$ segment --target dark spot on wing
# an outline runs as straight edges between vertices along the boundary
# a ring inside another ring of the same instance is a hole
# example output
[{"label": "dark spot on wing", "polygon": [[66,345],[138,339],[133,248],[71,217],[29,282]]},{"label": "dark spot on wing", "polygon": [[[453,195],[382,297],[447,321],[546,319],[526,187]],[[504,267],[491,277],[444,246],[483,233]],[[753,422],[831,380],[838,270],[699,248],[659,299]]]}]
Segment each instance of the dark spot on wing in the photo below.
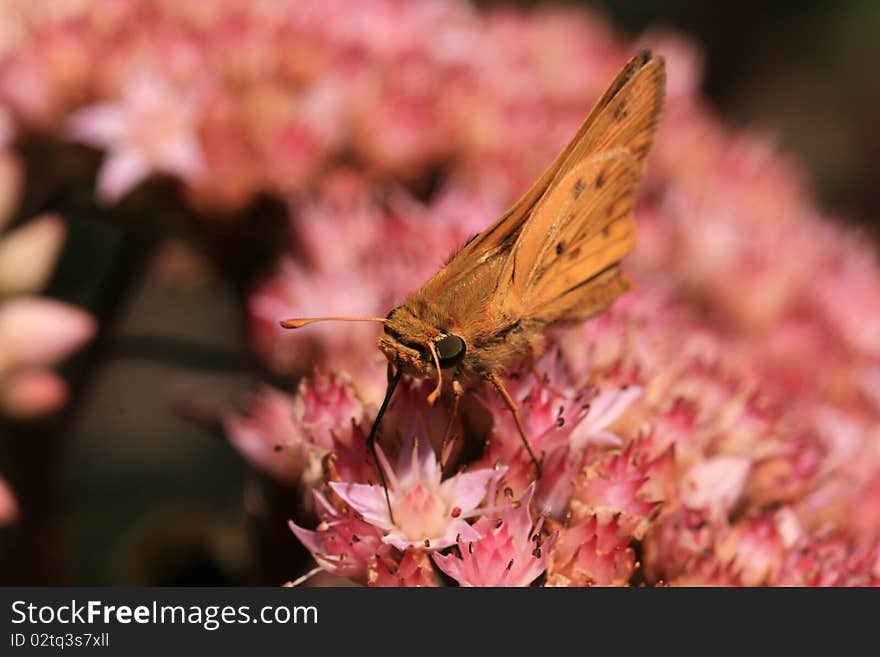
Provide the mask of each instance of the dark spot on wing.
[{"label": "dark spot on wing", "polygon": [[605,226],[602,230],[602,236],[606,238],[610,236],[610,226]]},{"label": "dark spot on wing", "polygon": [[575,259],[579,256],[581,252],[581,248],[580,247],[576,247],[571,251],[569,252],[568,257],[573,260]]},{"label": "dark spot on wing", "polygon": [[583,191],[584,187],[584,182],[582,178],[579,178],[576,182],[572,190],[572,198],[577,200]]},{"label": "dark spot on wing", "polygon": [[599,188],[603,187],[603,186],[605,182],[605,172],[601,171],[598,175],[595,182],[596,187]]},{"label": "dark spot on wing", "polygon": [[564,249],[563,242],[558,242],[555,247],[557,255],[561,255],[563,253]]},{"label": "dark spot on wing", "polygon": [[619,121],[626,118],[628,115],[628,108],[625,102],[623,100],[615,107],[613,116],[616,121]]}]

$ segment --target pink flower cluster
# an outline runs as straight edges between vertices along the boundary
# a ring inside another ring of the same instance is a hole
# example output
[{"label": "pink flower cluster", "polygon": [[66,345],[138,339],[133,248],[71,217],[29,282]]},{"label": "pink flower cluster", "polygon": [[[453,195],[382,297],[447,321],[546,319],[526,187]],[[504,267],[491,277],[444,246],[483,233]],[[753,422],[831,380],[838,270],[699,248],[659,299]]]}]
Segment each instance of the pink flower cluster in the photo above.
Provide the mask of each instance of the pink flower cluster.
[{"label": "pink flower cluster", "polygon": [[[417,0],[165,2],[96,0],[35,7],[15,2],[0,11],[0,99],[16,125],[95,145],[106,152],[97,186],[100,199],[113,203],[153,172],[177,177],[198,207],[231,211],[265,190],[289,199],[292,250],[248,301],[254,347],[280,375],[292,377],[318,369],[292,396],[269,389],[258,392],[246,416],[230,412],[224,421],[233,442],[253,464],[286,483],[312,490],[314,518],[298,518],[292,530],[325,570],[371,585],[515,585],[738,584],[864,585],[880,583],[880,278],[876,248],[819,212],[798,169],[764,139],[726,129],[700,96],[701,56],[687,41],[671,34],[648,34],[637,45],[617,36],[598,16],[571,9],[477,10],[466,3]],[[363,443],[385,385],[374,325],[326,324],[287,334],[277,326],[282,317],[334,314],[383,316],[469,236],[486,226],[523,191],[570,136],[626,57],[643,44],[667,57],[668,102],[638,204],[639,246],[625,264],[640,288],[584,326],[554,332],[538,373],[518,372],[509,383],[545,472],[537,482],[506,408],[488,388],[469,391],[449,445],[441,446],[449,405],[426,406],[429,385],[405,380],[383,423],[381,463],[373,463]],[[387,507],[377,467],[390,484]]]},{"label": "pink flower cluster", "polygon": [[380,0],[352,3],[339,0],[180,2],[168,0],[99,0],[87,3],[63,0],[51,3],[6,3],[0,13],[0,100],[21,124],[106,150],[97,190],[101,200],[112,204],[152,173],[177,176],[200,207],[223,210],[237,209],[260,191],[284,195],[305,191],[340,160],[350,161],[369,175],[412,182],[424,181],[433,170],[455,160],[456,176],[510,195],[520,190],[566,138],[629,51],[627,45],[614,39],[600,21],[562,9],[531,16],[503,10],[481,15],[465,1]]},{"label": "pink flower cluster", "polygon": [[[428,554],[438,569],[464,585],[528,584],[537,580],[556,586],[650,584],[859,585],[880,583],[880,433],[880,400],[872,383],[880,382],[880,276],[874,247],[820,214],[795,166],[760,138],[726,131],[698,95],[700,60],[692,47],[675,36],[653,35],[645,39],[668,58],[669,102],[638,206],[639,247],[626,264],[641,288],[580,328],[553,332],[550,352],[538,366],[544,381],[525,375],[511,383],[535,449],[544,456],[544,478],[530,484],[530,465],[509,414],[491,390],[475,390],[452,454],[440,453],[443,419],[424,421],[426,387],[417,385],[422,397],[404,396],[386,419],[386,441],[432,440],[445,472],[497,471],[472,529],[482,535],[440,550],[433,541],[440,531],[418,533],[403,514],[385,517],[384,500],[375,489],[370,500],[330,494],[326,507],[370,525],[376,549],[350,553],[327,510],[318,529],[322,541],[301,537],[322,565],[329,553],[360,565],[356,572],[333,570],[363,583],[386,583],[368,575],[372,558],[414,574],[410,584],[424,584]],[[373,412],[384,385],[382,360],[373,349],[376,329],[324,326],[284,335],[272,322],[279,317],[332,313],[382,315],[431,272],[462,235],[485,226],[511,198],[495,180],[524,180],[540,171],[508,143],[466,180],[474,152],[463,151],[446,165],[444,182],[423,202],[353,169],[333,173],[304,200],[291,206],[291,229],[303,246],[251,300],[256,345],[281,372],[316,366],[349,369]],[[575,15],[554,42],[573,53],[566,71],[583,70],[575,43],[602,43],[607,54],[628,50],[591,16]],[[539,52],[520,59],[539,115],[556,122],[561,102],[538,71]],[[549,18],[541,13],[503,15],[522,43]],[[584,113],[597,89],[584,80],[569,100]],[[377,483],[377,478],[333,480],[331,489]],[[523,562],[528,541],[544,542],[533,563]],[[390,537],[410,531],[429,542],[404,544]],[[493,529],[503,515],[509,535]],[[513,532],[512,513],[524,529]],[[442,509],[465,507],[444,501]]]},{"label": "pink flower cluster", "polygon": [[[379,453],[389,490],[390,514],[377,473],[362,443],[376,404],[351,405],[352,399],[322,408],[328,422],[353,419],[335,447],[323,450],[323,476],[315,483],[319,524],[315,530],[292,524],[295,533],[327,571],[367,584],[428,585],[438,582],[435,567],[462,585],[493,586],[528,585],[539,579],[549,586],[625,585],[637,582],[682,585],[864,585],[880,583],[880,526],[878,522],[880,465],[875,428],[825,401],[822,412],[803,413],[797,405],[763,391],[759,367],[750,375],[726,367],[720,354],[729,338],[710,323],[645,288],[615,305],[609,313],[578,328],[554,333],[552,350],[537,364],[543,378],[524,373],[510,382],[534,448],[543,456],[543,478],[532,482],[531,464],[506,409],[490,389],[476,391],[454,431],[454,447],[441,450],[448,406],[429,409],[425,401],[432,382],[408,384],[385,415],[384,445],[399,452],[396,467]],[[288,406],[288,416],[296,417],[296,402]],[[312,385],[301,383],[300,396]]]}]

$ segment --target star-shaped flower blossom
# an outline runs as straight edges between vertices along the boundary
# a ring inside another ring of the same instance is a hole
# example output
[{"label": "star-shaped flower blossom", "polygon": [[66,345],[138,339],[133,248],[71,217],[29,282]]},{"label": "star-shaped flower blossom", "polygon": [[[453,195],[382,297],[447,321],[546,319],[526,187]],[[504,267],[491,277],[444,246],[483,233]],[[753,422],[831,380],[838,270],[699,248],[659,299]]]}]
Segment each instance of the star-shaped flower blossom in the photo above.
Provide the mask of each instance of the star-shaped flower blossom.
[{"label": "star-shaped flower blossom", "polygon": [[308,530],[289,520],[290,529],[300,541],[312,554],[316,562],[329,573],[363,583],[368,581],[368,570],[383,547],[377,529],[350,513],[344,513],[335,508],[321,493],[313,490],[314,504],[317,514],[321,520],[316,530]]},{"label": "star-shaped flower blossom", "polygon": [[294,400],[272,386],[263,386],[251,399],[245,414],[229,412],[223,414],[221,419],[223,427],[232,444],[250,463],[281,481],[290,484],[298,482],[309,465],[311,449],[302,428],[294,419]]},{"label": "star-shaped flower blossom", "polygon": [[590,444],[601,444],[618,446],[622,444],[622,439],[609,428],[642,396],[642,389],[638,386],[624,386],[619,388],[610,388],[601,390],[590,402],[589,412],[573,429],[569,439],[571,446],[576,449],[581,449]]},{"label": "star-shaped flower blossom", "polygon": [[75,112],[68,119],[66,132],[71,138],[106,150],[107,154],[98,176],[97,189],[98,199],[112,205],[152,173],[159,172],[178,176],[184,179],[193,178],[203,170],[203,159],[198,140],[195,95],[177,93],[166,81],[152,73],[140,72],[126,80],[119,101],[98,103]]},{"label": "star-shaped flower blossom", "polygon": [[393,513],[393,521],[386,501],[385,491],[381,485],[340,482],[330,482],[331,488],[369,523],[387,532],[382,541],[402,550],[411,547],[423,547],[429,549],[441,549],[454,544],[456,540],[475,541],[483,535],[466,521],[483,513],[479,506],[499,472],[493,469],[482,469],[461,473],[442,481],[442,469],[431,446],[425,441],[413,440],[403,444],[396,470],[391,467],[381,449],[377,447],[380,462],[388,482],[388,493]]},{"label": "star-shaped flower blossom", "polygon": [[521,500],[503,512],[499,520],[485,516],[475,523],[474,529],[483,535],[482,539],[474,541],[460,536],[455,550],[448,555],[433,554],[434,561],[441,570],[465,587],[495,586],[518,587],[529,586],[546,569],[548,555],[557,538],[556,532],[542,540],[541,531],[543,517],[533,524],[530,507],[535,488],[534,482],[527,489]]}]

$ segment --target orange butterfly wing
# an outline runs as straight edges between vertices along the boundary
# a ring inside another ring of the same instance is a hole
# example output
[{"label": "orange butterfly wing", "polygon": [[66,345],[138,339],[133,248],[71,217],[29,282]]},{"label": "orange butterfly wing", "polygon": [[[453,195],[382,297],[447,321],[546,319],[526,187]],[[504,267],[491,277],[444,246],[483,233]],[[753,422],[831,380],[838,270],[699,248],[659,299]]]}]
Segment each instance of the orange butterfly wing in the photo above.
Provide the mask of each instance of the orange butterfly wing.
[{"label": "orange butterfly wing", "polygon": [[[419,293],[442,302],[462,295],[461,285],[468,285],[472,290],[478,287],[472,284],[475,278],[493,277],[493,285],[500,273],[504,260],[519,237],[524,225],[531,220],[534,208],[553,183],[590,154],[618,145],[628,145],[639,163],[650,146],[663,99],[664,68],[662,59],[654,57],[647,51],[642,51],[626,64],[600,99],[571,141],[526,193],[494,223],[475,237],[423,285]],[[645,90],[649,91],[650,99],[633,97]],[[636,113],[632,120],[626,121],[631,111]]]},{"label": "orange butterfly wing", "polygon": [[514,318],[525,317],[546,323],[584,319],[600,311],[630,286],[616,264],[635,247],[635,226],[632,214],[640,168],[627,149],[614,149],[595,156],[574,166],[562,180],[555,184],[538,206],[521,233],[499,277],[499,300],[496,306],[499,317]]},{"label": "orange butterfly wing", "polygon": [[616,264],[635,246],[635,228],[632,212],[644,158],[653,141],[663,104],[665,80],[663,59],[652,58],[630,78],[595,117],[589,130],[576,141],[560,171],[523,225],[499,275],[494,306],[495,319],[517,319],[523,317],[549,322],[583,319],[599,312],[631,286]]}]

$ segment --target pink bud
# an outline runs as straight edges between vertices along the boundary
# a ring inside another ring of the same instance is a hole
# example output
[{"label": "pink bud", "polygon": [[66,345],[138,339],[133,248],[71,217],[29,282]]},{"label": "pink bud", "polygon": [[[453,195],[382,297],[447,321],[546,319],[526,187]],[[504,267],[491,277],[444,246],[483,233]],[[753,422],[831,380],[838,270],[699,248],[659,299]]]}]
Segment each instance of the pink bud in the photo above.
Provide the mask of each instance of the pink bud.
[{"label": "pink bud", "polygon": [[78,349],[94,335],[96,329],[94,320],[88,313],[69,305],[43,298],[23,298],[9,301],[0,306],[0,367],[8,367],[26,364],[46,365],[55,363]]}]

